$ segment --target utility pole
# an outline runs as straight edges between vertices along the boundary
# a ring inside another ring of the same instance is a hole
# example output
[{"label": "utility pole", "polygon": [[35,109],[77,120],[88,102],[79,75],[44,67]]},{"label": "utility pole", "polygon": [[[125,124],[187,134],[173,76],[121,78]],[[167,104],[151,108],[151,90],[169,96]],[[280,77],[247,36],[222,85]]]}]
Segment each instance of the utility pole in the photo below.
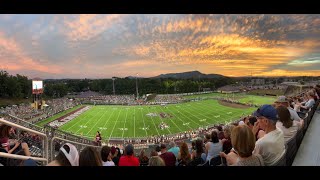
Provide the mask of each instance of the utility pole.
[{"label": "utility pole", "polygon": [[114,77],[112,77],[113,85],[113,95],[115,95],[115,87],[114,82],[116,78]]},{"label": "utility pole", "polygon": [[137,82],[138,76],[138,72],[136,75],[136,88],[137,100],[139,95],[138,90],[138,80]]}]

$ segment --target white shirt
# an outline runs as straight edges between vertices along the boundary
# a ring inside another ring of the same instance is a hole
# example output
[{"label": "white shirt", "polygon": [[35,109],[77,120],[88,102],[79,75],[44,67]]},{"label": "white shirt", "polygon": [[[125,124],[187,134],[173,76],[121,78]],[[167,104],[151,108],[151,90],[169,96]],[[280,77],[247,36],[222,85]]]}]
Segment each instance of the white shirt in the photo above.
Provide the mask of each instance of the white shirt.
[{"label": "white shirt", "polygon": [[310,99],[306,102],[305,106],[309,107],[307,108],[312,108],[314,106],[315,102],[315,100],[314,99]]},{"label": "white shirt", "polygon": [[286,108],[289,110],[290,114],[292,120],[300,121],[301,118],[299,117],[297,113],[293,108],[289,107]]},{"label": "white shirt", "polygon": [[297,132],[299,128],[299,124],[298,122],[294,120],[292,126],[288,128],[284,127],[282,122],[278,121],[276,125],[276,127],[280,129],[283,132],[284,138],[285,143],[287,143]]},{"label": "white shirt", "polygon": [[103,162],[103,166],[115,166],[114,162],[112,161],[105,161],[107,162]]},{"label": "white shirt", "polygon": [[277,162],[282,156],[285,150],[284,139],[283,133],[281,130],[277,129],[266,134],[256,142],[255,147],[253,154],[260,154],[262,157],[266,166],[270,166]]}]

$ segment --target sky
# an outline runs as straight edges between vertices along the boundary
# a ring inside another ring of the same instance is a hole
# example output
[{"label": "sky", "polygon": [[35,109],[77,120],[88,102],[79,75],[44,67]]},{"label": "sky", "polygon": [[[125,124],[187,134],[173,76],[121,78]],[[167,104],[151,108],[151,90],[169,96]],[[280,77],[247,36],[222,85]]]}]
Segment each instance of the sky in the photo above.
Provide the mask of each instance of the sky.
[{"label": "sky", "polygon": [[91,14],[45,15],[1,14],[0,19],[0,69],[5,70],[12,74],[26,75],[30,78],[104,78],[133,76],[152,77],[160,74],[192,71],[197,70],[206,74],[220,74],[228,76],[320,76],[320,15],[285,14],[277,15],[249,14],[224,15],[216,14],[194,15],[190,14],[178,15],[153,14],[143,15],[118,14],[98,15]]}]

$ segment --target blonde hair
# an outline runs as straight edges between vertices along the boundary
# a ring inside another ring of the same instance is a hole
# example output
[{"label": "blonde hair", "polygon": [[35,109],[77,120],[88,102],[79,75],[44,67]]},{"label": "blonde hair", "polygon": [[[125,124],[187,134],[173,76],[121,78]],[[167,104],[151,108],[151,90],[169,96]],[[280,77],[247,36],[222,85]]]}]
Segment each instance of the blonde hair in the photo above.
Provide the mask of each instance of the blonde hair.
[{"label": "blonde hair", "polygon": [[228,125],[224,126],[224,129],[223,129],[226,134],[230,137],[231,137],[231,133],[233,129],[235,126],[231,124],[226,124]]},{"label": "blonde hair", "polygon": [[255,145],[255,141],[256,143],[255,137],[252,131],[248,126],[244,125],[240,125],[234,128],[233,129],[231,135],[231,142],[233,147],[236,151],[240,157],[250,157],[252,154],[253,149],[254,151]]},{"label": "blonde hair", "polygon": [[165,162],[164,161],[161,157],[157,156],[152,156],[151,158],[150,156],[149,162],[149,166],[165,166]]}]

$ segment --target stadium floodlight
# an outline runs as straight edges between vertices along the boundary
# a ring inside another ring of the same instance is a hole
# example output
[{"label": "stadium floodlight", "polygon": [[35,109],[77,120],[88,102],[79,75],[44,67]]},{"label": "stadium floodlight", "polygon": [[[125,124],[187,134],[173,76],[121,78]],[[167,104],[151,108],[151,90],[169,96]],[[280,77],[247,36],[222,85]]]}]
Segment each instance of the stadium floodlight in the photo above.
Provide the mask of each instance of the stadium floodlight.
[{"label": "stadium floodlight", "polygon": [[137,72],[136,77],[136,88],[137,100],[139,95],[138,90],[138,80],[137,82],[138,76],[139,74]]},{"label": "stadium floodlight", "polygon": [[113,95],[115,95],[115,88],[114,81],[117,79],[114,77],[112,77],[113,85]]}]

